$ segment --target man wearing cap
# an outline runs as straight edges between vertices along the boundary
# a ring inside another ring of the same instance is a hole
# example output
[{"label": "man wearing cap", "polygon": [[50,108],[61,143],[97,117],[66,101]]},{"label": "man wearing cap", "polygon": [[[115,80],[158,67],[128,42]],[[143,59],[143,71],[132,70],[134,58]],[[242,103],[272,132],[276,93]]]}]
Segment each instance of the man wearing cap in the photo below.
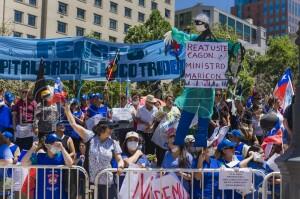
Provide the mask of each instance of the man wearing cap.
[{"label": "man wearing cap", "polygon": [[13,103],[15,99],[15,97],[11,92],[7,91],[6,91],[4,95],[4,100],[7,106],[11,108],[13,105]]},{"label": "man wearing cap", "polygon": [[59,118],[59,114],[58,109],[56,103],[55,105],[51,104],[51,93],[49,89],[41,91],[41,97],[42,101],[37,105],[37,108],[35,112],[34,123],[34,127],[35,129],[38,133],[39,138],[41,138],[56,130],[56,124]]},{"label": "man wearing cap", "polygon": [[81,111],[85,114],[87,112],[88,108],[88,96],[86,95],[82,95],[80,101],[80,107]]},{"label": "man wearing cap", "polygon": [[230,141],[231,141],[236,144],[235,149],[235,155],[240,155],[244,157],[244,159],[247,155],[248,149],[251,147],[246,144],[240,141],[244,138],[243,137],[242,132],[240,130],[236,129],[232,130],[232,131],[228,133]]},{"label": "man wearing cap", "polygon": [[153,126],[155,116],[158,111],[154,104],[156,102],[154,96],[152,95],[147,95],[145,105],[139,108],[137,112],[136,118],[138,122],[137,127],[137,131],[143,138],[144,143],[145,141],[145,149],[144,147],[145,154],[154,154],[154,148],[155,148],[152,144],[151,137],[152,139],[152,124]]},{"label": "man wearing cap", "polygon": [[12,122],[12,116],[11,109],[7,106],[3,100],[2,98],[0,101],[0,116],[1,120],[0,125],[0,132],[5,131],[3,130],[11,129],[13,127]]},{"label": "man wearing cap", "polygon": [[8,131],[5,131],[1,134],[5,137],[9,147],[14,157],[13,159],[13,163],[16,164],[20,155],[21,151],[20,153],[20,147],[19,149],[18,145],[14,144],[13,141],[14,138],[12,133]]},{"label": "man wearing cap", "polygon": [[91,103],[87,111],[86,115],[86,119],[87,119],[99,114],[103,116],[101,117],[110,118],[111,116],[111,115],[107,106],[103,104],[103,95],[99,93],[96,93],[91,95]]},{"label": "man wearing cap", "polygon": [[16,104],[12,107],[13,123],[13,127],[15,135],[16,140],[16,144],[19,146],[21,150],[26,149],[24,150],[28,150],[31,148],[33,141],[36,132],[35,132],[33,127],[34,117],[37,106],[37,102],[33,99],[32,90],[26,88],[21,90],[20,100],[18,100]]}]

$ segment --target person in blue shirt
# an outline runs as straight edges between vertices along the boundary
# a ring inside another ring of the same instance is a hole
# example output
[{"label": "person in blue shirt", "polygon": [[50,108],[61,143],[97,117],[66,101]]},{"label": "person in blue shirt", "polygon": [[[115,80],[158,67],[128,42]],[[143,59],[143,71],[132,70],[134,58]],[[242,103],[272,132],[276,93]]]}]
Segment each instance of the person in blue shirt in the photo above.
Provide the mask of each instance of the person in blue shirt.
[{"label": "person in blue shirt", "polygon": [[17,145],[12,142],[13,140],[13,135],[12,133],[8,131],[4,131],[2,134],[6,140],[11,151],[13,155],[14,159],[13,158],[13,163],[16,164],[20,155],[21,151],[20,153],[20,148],[17,146],[19,145]]},{"label": "person in blue shirt", "polygon": [[8,129],[12,128],[12,116],[11,109],[7,106],[3,100],[2,98],[0,101],[0,116],[1,120],[0,125],[0,132],[2,132]]},{"label": "person in blue shirt", "polygon": [[110,118],[111,116],[108,106],[103,104],[103,95],[99,93],[98,93],[91,95],[91,103],[88,109],[86,114],[86,118],[90,118],[98,114],[102,115],[103,117]]},{"label": "person in blue shirt", "polygon": [[126,134],[125,141],[123,147],[123,151],[122,156],[126,167],[130,166],[130,164],[135,164],[142,168],[149,167],[150,165],[150,163],[146,155],[143,154],[139,147],[139,138],[140,140],[138,133],[134,132],[135,131],[131,131]]},{"label": "person in blue shirt", "polygon": [[[60,139],[57,135],[52,133],[52,134],[47,135],[45,139],[45,143],[39,146],[38,142],[34,142],[31,148],[22,159],[21,163],[23,166],[36,165],[61,165],[72,166],[73,162],[72,158],[63,146]],[[61,187],[62,186],[60,183],[62,179],[62,170],[58,169],[45,169],[47,170],[42,169],[38,169],[37,175],[38,177],[36,184],[37,188],[37,199],[41,199],[60,198],[60,193],[63,199],[68,197],[67,195]],[[46,197],[44,198],[44,193]]]},{"label": "person in blue shirt", "polygon": [[[220,143],[219,142],[217,149],[221,156],[220,157],[219,161],[221,165],[221,167],[228,168],[244,168],[248,167],[248,163],[254,158],[254,153],[253,151],[249,152],[249,158],[248,156],[245,160],[241,155],[235,155],[235,149],[236,143],[229,141],[231,140],[225,139]],[[232,198],[234,192],[234,198],[237,199],[241,199],[242,197],[243,196],[235,191],[229,190],[225,190],[224,193],[224,198]]]},{"label": "person in blue shirt", "polygon": [[[167,151],[166,151],[162,164],[162,168],[170,169],[175,168],[181,168],[188,169],[192,167],[192,163],[193,159],[192,154],[188,153],[185,147],[180,147],[176,145],[174,145],[175,137],[175,128],[173,131],[169,131],[168,134],[168,146],[169,150]],[[188,193],[190,191],[190,187],[189,182],[191,181],[192,177],[191,173],[188,173],[181,172],[177,173],[177,174],[179,181],[183,180],[183,185]]]},{"label": "person in blue shirt", "polygon": [[[0,132],[0,166],[3,167],[13,163],[13,156],[9,147],[9,144],[3,135]],[[4,176],[8,176],[8,174],[12,171],[9,169],[0,169],[0,187],[2,188],[3,186],[4,181]],[[0,195],[1,197],[5,194],[3,194],[3,189],[1,189],[0,190]],[[6,173],[5,175],[3,174]]]},{"label": "person in blue shirt", "polygon": [[243,156],[243,158],[246,157],[247,153],[247,151],[249,148],[249,146],[240,140],[244,139],[243,138],[243,135],[241,131],[237,129],[236,129],[232,130],[232,131],[228,133],[229,139],[231,141],[235,143],[236,143],[235,150],[235,155]]},{"label": "person in blue shirt", "polygon": [[11,92],[7,91],[4,93],[4,100],[6,104],[9,108],[11,108],[15,99],[15,97]]},{"label": "person in blue shirt", "polygon": [[[221,199],[222,197],[221,192],[219,189],[218,183],[219,173],[217,172],[212,173],[210,172],[204,173],[198,172],[194,174],[195,181],[194,182],[194,199],[202,198],[205,199],[212,199],[210,198]],[[193,168],[202,169],[217,169],[221,167],[221,165],[219,161],[215,159],[214,155],[215,153],[215,149],[212,144],[206,146],[209,146],[199,151],[198,156],[198,157],[194,159],[193,164]],[[201,187],[203,187],[203,198],[202,195],[202,191]],[[212,177],[214,178],[214,182],[212,182]],[[202,176],[204,181],[202,183]]]}]

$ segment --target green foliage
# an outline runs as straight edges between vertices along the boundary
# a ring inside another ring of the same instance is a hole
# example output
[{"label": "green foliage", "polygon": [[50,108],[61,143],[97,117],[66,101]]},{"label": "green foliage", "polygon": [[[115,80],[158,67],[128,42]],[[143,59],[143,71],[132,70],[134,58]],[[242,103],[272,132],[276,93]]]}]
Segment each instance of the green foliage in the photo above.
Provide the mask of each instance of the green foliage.
[{"label": "green foliage", "polygon": [[167,31],[171,30],[171,26],[169,22],[164,19],[161,15],[159,11],[155,10],[154,10],[149,17],[149,19],[143,24],[134,26],[129,29],[124,40],[125,43],[140,43],[148,41],[163,39],[164,35]]},{"label": "green foliage", "polygon": [[288,36],[284,36],[282,37],[278,37],[270,38],[268,42],[268,48],[266,54],[257,57],[254,63],[254,73],[258,78],[258,87],[264,87],[266,90],[271,91],[279,80],[284,72],[285,69],[289,67],[291,68],[294,75],[297,69],[298,59],[298,50],[296,45],[292,42]]}]

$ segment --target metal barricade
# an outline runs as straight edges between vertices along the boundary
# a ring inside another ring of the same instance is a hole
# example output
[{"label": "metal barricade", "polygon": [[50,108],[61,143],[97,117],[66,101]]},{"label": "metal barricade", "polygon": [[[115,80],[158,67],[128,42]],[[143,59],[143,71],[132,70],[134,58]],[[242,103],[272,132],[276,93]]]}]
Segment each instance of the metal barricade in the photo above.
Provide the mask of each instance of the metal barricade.
[{"label": "metal barricade", "polygon": [[[117,169],[106,169],[96,175],[94,185],[94,199],[107,199],[116,198],[120,199],[145,198],[161,199],[168,198],[165,194],[165,186],[163,189],[162,178],[167,174],[174,173],[184,188],[187,184],[190,189],[185,189],[188,193],[191,199],[205,199],[212,198],[235,199],[239,198],[248,199],[256,199],[262,196],[260,192],[265,174],[259,170],[250,169],[252,176],[252,187],[247,192],[244,190],[224,190],[214,189],[218,186],[219,172],[223,169],[153,169],[149,168],[145,169],[141,168],[129,168],[131,169],[126,169],[122,172],[123,176],[117,175]],[[159,179],[159,182],[155,185],[153,183],[149,186],[146,176],[138,179],[134,185],[134,175],[147,176],[147,174],[154,174],[147,177],[152,179]],[[154,192],[152,185],[159,186],[158,196]],[[127,191],[122,191],[122,184],[126,183]],[[138,188],[141,194],[139,197],[136,195]],[[137,186],[145,186],[141,192],[139,187]],[[180,198],[185,199],[183,192],[181,192],[181,197]],[[131,195],[133,189],[134,195]],[[211,190],[207,191],[210,186]],[[235,171],[239,171],[239,169],[235,169]],[[154,178],[149,177],[150,176],[155,176]],[[102,196],[104,192],[106,196]],[[178,191],[178,189],[174,191]],[[149,194],[150,189],[150,196]]]},{"label": "metal barricade", "polygon": [[61,199],[88,199],[89,195],[89,177],[87,173],[84,168],[77,166],[70,167],[64,166],[27,166],[29,167],[18,165],[9,165],[0,167],[0,199]]},{"label": "metal barricade", "polygon": [[263,199],[282,199],[282,185],[281,176],[280,172],[272,172],[265,176],[263,183],[263,190],[262,188],[263,195]]}]

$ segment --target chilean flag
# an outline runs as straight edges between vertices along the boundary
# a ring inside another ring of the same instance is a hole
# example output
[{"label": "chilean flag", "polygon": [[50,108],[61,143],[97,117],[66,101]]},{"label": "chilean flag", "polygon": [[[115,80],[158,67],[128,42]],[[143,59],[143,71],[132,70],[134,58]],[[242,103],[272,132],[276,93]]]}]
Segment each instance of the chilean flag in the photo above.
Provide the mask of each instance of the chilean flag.
[{"label": "chilean flag", "polygon": [[57,102],[61,103],[65,102],[66,98],[67,98],[67,94],[64,90],[63,85],[59,77],[58,77],[55,82],[53,95],[52,100],[51,99],[52,104],[59,103]]},{"label": "chilean flag", "polygon": [[292,96],[294,95],[294,92],[291,79],[292,79],[291,70],[292,69],[288,68],[280,80],[277,84],[275,89],[274,90],[273,95],[278,98],[278,99],[280,102],[283,109],[284,110],[285,110],[287,106],[291,104],[292,100]]},{"label": "chilean flag", "polygon": [[268,147],[266,146],[275,144],[278,145],[282,144],[283,130],[283,129],[280,123],[280,122],[279,118],[277,122],[275,125],[271,130],[267,132],[266,136],[263,141],[262,145],[261,145],[263,149],[264,150],[266,155],[268,155],[266,151]]}]

